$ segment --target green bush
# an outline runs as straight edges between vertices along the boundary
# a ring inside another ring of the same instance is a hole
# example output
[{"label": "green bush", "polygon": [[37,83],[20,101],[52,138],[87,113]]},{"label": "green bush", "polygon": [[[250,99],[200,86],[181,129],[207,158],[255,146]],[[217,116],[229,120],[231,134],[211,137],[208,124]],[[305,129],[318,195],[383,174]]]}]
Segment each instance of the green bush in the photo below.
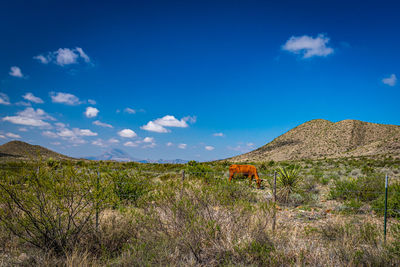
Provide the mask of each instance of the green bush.
[{"label": "green bush", "polygon": [[[387,205],[388,203],[387,210],[388,208],[387,214],[389,217],[400,218],[400,184],[396,182],[396,184],[389,185],[388,192],[388,198]],[[381,193],[377,199],[372,202],[372,207],[374,211],[381,215],[385,214],[384,213],[385,193]]]},{"label": "green bush", "polygon": [[34,171],[29,171],[22,176],[2,175],[0,179],[0,215],[0,223],[14,235],[31,244],[46,251],[51,250],[58,254],[63,254],[71,250],[87,235],[95,233],[95,218],[96,211],[101,212],[113,201],[113,194],[108,188],[109,181],[103,179],[99,181],[97,175],[85,169],[76,169],[72,167],[65,167],[58,171],[50,171],[46,166],[41,166]]},{"label": "green bush", "polygon": [[355,178],[348,178],[334,181],[334,185],[330,190],[330,197],[333,199],[339,199],[344,200],[357,199],[361,201],[371,201],[379,197],[384,191],[384,176],[382,175],[376,174],[368,176]]},{"label": "green bush", "polygon": [[142,173],[133,173],[129,171],[119,171],[111,173],[114,184],[114,191],[120,200],[129,202],[131,204],[138,205],[140,199],[148,194],[153,188],[152,183],[149,178],[145,177]]}]

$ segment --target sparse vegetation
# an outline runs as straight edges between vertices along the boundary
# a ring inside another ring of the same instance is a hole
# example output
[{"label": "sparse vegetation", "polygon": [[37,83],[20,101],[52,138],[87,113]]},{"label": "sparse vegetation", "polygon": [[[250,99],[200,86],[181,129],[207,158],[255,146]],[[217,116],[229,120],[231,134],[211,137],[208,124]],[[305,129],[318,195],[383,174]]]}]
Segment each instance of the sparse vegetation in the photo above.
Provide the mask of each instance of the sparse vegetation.
[{"label": "sparse vegetation", "polygon": [[[227,172],[230,163],[222,162],[175,164],[149,164],[83,161],[79,162],[61,162],[55,158],[40,163],[28,162],[3,163],[0,178],[0,261],[2,265],[89,265],[100,266],[197,265],[217,266],[222,265],[282,266],[303,265],[396,266],[400,265],[398,213],[400,188],[396,180],[400,177],[392,170],[397,170],[397,159],[370,160],[360,159],[349,159],[268,163],[254,163],[265,176],[262,189],[249,185],[246,179],[235,179],[229,184]],[[383,244],[382,220],[384,175],[382,171],[389,172],[393,179],[389,188],[389,215],[387,244]],[[278,193],[282,194],[278,205],[276,230],[272,231],[274,204],[272,198],[272,174],[274,169],[278,169]],[[345,174],[353,171],[356,176],[351,178]],[[99,215],[96,228],[96,211]],[[182,182],[182,170],[186,175]]]}]

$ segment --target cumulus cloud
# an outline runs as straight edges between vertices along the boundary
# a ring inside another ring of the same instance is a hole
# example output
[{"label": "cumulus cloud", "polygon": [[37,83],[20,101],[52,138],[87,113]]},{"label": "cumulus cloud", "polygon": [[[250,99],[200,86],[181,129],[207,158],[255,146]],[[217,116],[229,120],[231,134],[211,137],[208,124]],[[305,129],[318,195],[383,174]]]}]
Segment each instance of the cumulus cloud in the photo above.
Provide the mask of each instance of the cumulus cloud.
[{"label": "cumulus cloud", "polygon": [[314,56],[326,56],[331,54],[335,51],[333,48],[327,46],[330,39],[323,34],[319,34],[318,36],[314,38],[306,35],[300,36],[294,36],[290,37],[287,41],[282,47],[283,50],[288,51],[292,53],[299,54],[303,55],[303,58],[310,58]]},{"label": "cumulus cloud", "polygon": [[53,103],[58,103],[70,105],[77,105],[81,103],[81,102],[79,99],[79,98],[72,94],[60,92],[51,92],[50,95]]},{"label": "cumulus cloud", "polygon": [[13,76],[14,77],[22,78],[24,75],[23,76],[22,72],[20,68],[16,66],[12,66],[10,69],[9,75]]},{"label": "cumulus cloud", "polygon": [[34,57],[33,58],[37,60],[43,64],[47,64],[51,62],[60,66],[75,64],[79,63],[80,59],[87,63],[90,63],[91,61],[88,55],[84,52],[82,48],[78,47],[77,47],[73,49],[67,48],[59,48],[57,51],[51,52],[46,53],[45,55],[41,54]]},{"label": "cumulus cloud", "polygon": [[23,96],[24,99],[32,102],[35,103],[40,104],[45,102],[40,98],[33,95],[34,94],[29,92],[24,95]]},{"label": "cumulus cloud", "polygon": [[170,132],[169,130],[160,125],[153,122],[154,121],[149,121],[146,125],[139,127],[142,129],[148,131],[161,133],[165,133]]},{"label": "cumulus cloud", "polygon": [[143,148],[154,148],[156,145],[156,143],[153,137],[146,137],[142,140],[138,140],[134,141],[135,142],[129,141],[124,143],[124,146],[131,147],[137,147],[141,146]]},{"label": "cumulus cloud", "polygon": [[395,86],[397,82],[397,78],[395,74],[391,74],[389,77],[382,79],[382,82],[387,85],[391,86]]},{"label": "cumulus cloud", "polygon": [[22,137],[20,135],[9,132],[5,134],[7,135],[6,136],[10,138],[13,138],[18,139]]},{"label": "cumulus cloud", "polygon": [[164,117],[156,119],[154,122],[156,124],[167,127],[179,127],[184,128],[188,127],[188,125],[184,119],[179,120],[175,118],[176,117],[169,115],[164,116]]},{"label": "cumulus cloud", "polygon": [[193,123],[196,121],[196,117],[193,117],[189,116],[185,117],[180,120],[176,119],[174,116],[170,115],[166,115],[166,116],[157,119],[153,121],[149,121],[146,125],[142,126],[141,129],[149,131],[161,133],[166,133],[171,131],[164,127],[175,127],[186,128],[189,126],[187,122]]},{"label": "cumulus cloud", "polygon": [[4,94],[5,93],[0,93],[0,104],[5,105],[10,105],[10,103],[8,95]]},{"label": "cumulus cloud", "polygon": [[215,147],[211,146],[205,146],[205,149],[209,151],[211,151],[215,149]]},{"label": "cumulus cloud", "polygon": [[66,125],[62,123],[58,123],[54,125],[58,128],[56,133],[48,131],[47,132],[43,132],[42,135],[53,138],[59,137],[64,140],[66,140],[75,145],[83,144],[87,142],[82,138],[85,137],[89,137],[98,136],[98,134],[88,129],[73,128],[73,129],[66,128]]},{"label": "cumulus cloud", "polygon": [[85,116],[88,118],[91,118],[96,117],[99,112],[100,111],[96,108],[92,107],[87,107],[85,112]]},{"label": "cumulus cloud", "polygon": [[41,109],[36,109],[29,107],[24,110],[19,112],[17,112],[16,116],[7,116],[3,118],[3,121],[8,121],[14,124],[26,125],[30,126],[34,126],[38,127],[43,126],[49,126],[50,124],[44,120],[55,120],[54,118],[48,115],[45,111]]},{"label": "cumulus cloud", "polygon": [[90,99],[88,99],[88,103],[92,105],[96,105],[98,103],[94,100]]},{"label": "cumulus cloud", "polygon": [[17,129],[22,132],[26,132],[29,130],[27,128],[21,127]]},{"label": "cumulus cloud", "polygon": [[113,128],[114,127],[110,124],[105,123],[98,120],[97,120],[93,122],[93,124],[101,127],[109,128]]},{"label": "cumulus cloud", "polygon": [[7,136],[1,135],[0,134],[0,138],[5,139],[6,137]]},{"label": "cumulus cloud", "polygon": [[169,142],[165,144],[167,145],[165,146],[169,147],[173,146],[173,143],[171,142]]},{"label": "cumulus cloud", "polygon": [[126,138],[132,138],[137,136],[137,135],[133,130],[129,129],[124,129],[118,132],[119,137],[120,136]]},{"label": "cumulus cloud", "polygon": [[124,109],[124,112],[130,114],[135,114],[136,112],[137,111],[131,108],[128,107]]},{"label": "cumulus cloud", "polygon": [[178,145],[178,148],[182,149],[186,149],[187,145],[187,144],[182,143]]},{"label": "cumulus cloud", "polygon": [[212,135],[218,137],[222,137],[225,135],[221,132],[217,133],[215,133]]}]

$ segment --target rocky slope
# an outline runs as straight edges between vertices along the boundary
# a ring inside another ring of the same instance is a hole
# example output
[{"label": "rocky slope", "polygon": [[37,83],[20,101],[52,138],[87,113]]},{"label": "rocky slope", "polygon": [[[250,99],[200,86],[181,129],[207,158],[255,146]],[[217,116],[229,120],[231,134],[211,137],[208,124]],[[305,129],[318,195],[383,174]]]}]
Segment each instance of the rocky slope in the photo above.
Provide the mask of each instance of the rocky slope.
[{"label": "rocky slope", "polygon": [[278,137],[271,142],[253,151],[227,159],[231,161],[264,161],[269,160],[280,161],[287,160],[328,158],[370,156],[385,155],[400,156],[400,126],[394,125],[387,125],[364,122],[356,120],[345,120],[334,123],[327,120],[317,119],[302,124]]}]

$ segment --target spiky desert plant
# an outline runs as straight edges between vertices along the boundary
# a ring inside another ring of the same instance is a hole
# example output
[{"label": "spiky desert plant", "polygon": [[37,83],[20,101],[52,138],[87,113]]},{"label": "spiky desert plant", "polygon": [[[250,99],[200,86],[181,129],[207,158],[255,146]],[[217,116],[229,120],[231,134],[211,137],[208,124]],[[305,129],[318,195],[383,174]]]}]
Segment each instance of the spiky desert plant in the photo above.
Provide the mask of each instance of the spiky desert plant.
[{"label": "spiky desert plant", "polygon": [[278,186],[279,190],[278,195],[279,197],[282,201],[287,203],[291,194],[297,191],[301,178],[299,174],[301,167],[296,165],[289,165],[291,166],[281,167],[283,166],[278,167],[277,171],[278,175]]}]

